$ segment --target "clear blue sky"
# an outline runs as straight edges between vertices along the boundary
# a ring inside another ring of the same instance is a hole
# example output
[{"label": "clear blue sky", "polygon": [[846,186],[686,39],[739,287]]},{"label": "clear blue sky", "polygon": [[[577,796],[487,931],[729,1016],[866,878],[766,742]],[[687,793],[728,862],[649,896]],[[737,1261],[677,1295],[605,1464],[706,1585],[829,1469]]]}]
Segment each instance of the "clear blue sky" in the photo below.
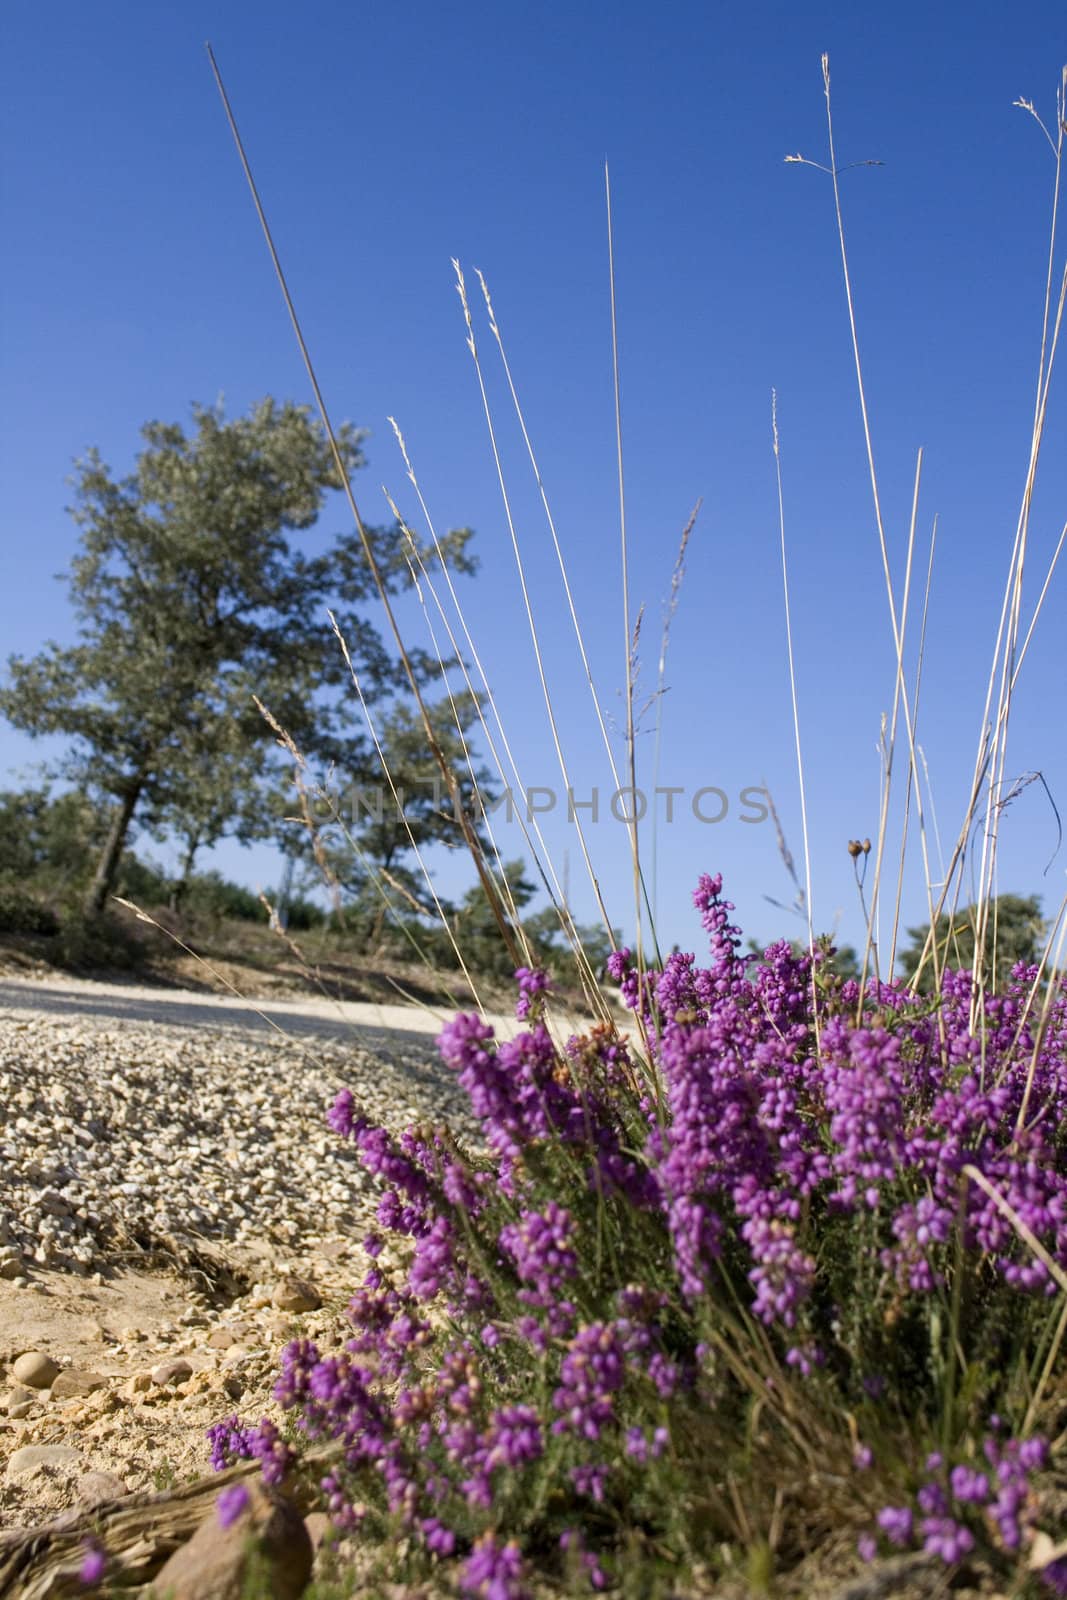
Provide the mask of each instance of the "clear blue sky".
[{"label": "clear blue sky", "polygon": [[[699,870],[722,870],[748,931],[768,939],[790,925],[762,896],[791,897],[770,826],[743,825],[738,791],[767,779],[799,862],[801,840],[782,608],[769,396],[778,391],[817,921],[858,940],[860,920],[846,839],[877,832],[879,719],[892,695],[891,637],[868,486],[829,183],[782,160],[791,151],[826,160],[820,52],[830,51],[839,161],[882,160],[844,176],[843,195],[878,461],[899,589],[916,449],[927,451],[919,528],[940,522],[920,731],[946,844],[959,822],[1028,454],[1054,161],[1038,129],[1011,101],[1030,96],[1051,125],[1067,34],[1063,4],[967,5],[484,4],[182,3],[14,4],[4,10],[0,78],[3,125],[3,552],[0,649],[25,653],[73,633],[59,574],[76,548],[64,476],[91,443],[118,472],[130,466],[144,419],[185,419],[194,399],[242,411],[259,396],[310,397],[204,56],[210,38],[220,61],[333,413],[373,430],[357,493],[369,519],[387,521],[381,482],[417,517],[385,417],[399,418],[438,526],[473,525],[483,572],[468,591],[479,644],[530,783],[558,784],[449,258],[486,272],[562,537],[604,702],[618,710],[623,667],[603,163],[612,163],[632,601],[645,604],[643,685],[654,688],[661,611],[681,530],[696,498],[704,497],[668,655],[662,783],[727,790],[732,810],[716,827],[679,818],[658,837],[662,937],[700,947],[688,894]],[[577,787],[611,792],[541,516],[488,335],[482,351]],[[1017,699],[1011,771],[1039,770],[1067,814],[1064,724],[1066,571],[1056,581]],[[1000,886],[1059,905],[1065,870],[1051,810],[1034,784],[1006,817]],[[1031,598],[1067,513],[1064,385],[1054,393],[1032,531]],[[608,821],[589,831],[613,919],[630,922],[624,829]],[[43,749],[1,726],[0,782],[9,787]],[[218,863],[249,883],[277,879],[271,856],[224,846]],[[569,875],[578,916],[593,917],[573,839]],[[917,860],[904,899],[912,921],[925,907]],[[568,831],[556,821],[548,833],[561,863]],[[639,761],[650,784],[652,736],[644,734]],[[442,864],[442,887],[458,886],[458,867]]]}]

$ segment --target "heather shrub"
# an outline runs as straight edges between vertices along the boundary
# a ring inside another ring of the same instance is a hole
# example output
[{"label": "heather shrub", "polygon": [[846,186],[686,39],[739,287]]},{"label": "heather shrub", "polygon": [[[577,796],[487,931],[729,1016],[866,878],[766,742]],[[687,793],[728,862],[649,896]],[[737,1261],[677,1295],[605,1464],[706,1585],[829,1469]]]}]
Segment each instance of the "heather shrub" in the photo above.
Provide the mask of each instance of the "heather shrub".
[{"label": "heather shrub", "polygon": [[831,1525],[851,1527],[863,1553],[919,1546],[949,1565],[977,1561],[1016,1593],[1067,1592],[1067,1564],[1027,1572],[1040,1536],[1058,1533],[1037,1491],[1064,1386],[1057,1365],[1067,1281],[1067,990],[1054,990],[1041,1028],[1026,1013],[1035,971],[1018,968],[1004,994],[984,996],[974,1019],[968,974],[947,974],[936,1001],[872,980],[864,991],[782,941],[751,964],[716,879],[703,878],[694,897],[712,948],[708,966],[677,953],[658,971],[639,972],[624,950],[610,964],[637,1021],[637,1045],[605,1026],[558,1046],[545,1023],[543,974],[519,972],[521,1034],[501,1043],[478,1016],[459,1016],[441,1033],[440,1052],[468,1096],[482,1133],[481,1149],[464,1149],[445,1129],[413,1128],[395,1143],[343,1092],[330,1119],[380,1184],[379,1230],[364,1241],[369,1267],[347,1310],[352,1334],[340,1357],[301,1339],[287,1347],[275,1394],[295,1423],[287,1442],[269,1421],[249,1432],[233,1421],[211,1431],[215,1465],[258,1454],[267,1478],[281,1477],[309,1444],[335,1446],[320,1488],[336,1524],[382,1542],[384,1571],[412,1576],[449,1561],[464,1595],[522,1596],[535,1569],[575,1593],[603,1589],[646,1596],[757,1556],[789,1568]]}]

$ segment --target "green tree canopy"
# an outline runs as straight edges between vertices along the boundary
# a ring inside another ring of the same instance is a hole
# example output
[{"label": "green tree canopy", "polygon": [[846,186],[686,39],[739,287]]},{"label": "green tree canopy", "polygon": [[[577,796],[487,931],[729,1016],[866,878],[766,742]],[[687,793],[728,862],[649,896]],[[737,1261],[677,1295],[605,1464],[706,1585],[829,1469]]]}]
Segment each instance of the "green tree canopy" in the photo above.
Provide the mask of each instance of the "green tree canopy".
[{"label": "green tree canopy", "polygon": [[[11,657],[8,683],[0,689],[0,714],[32,735],[63,733],[73,742],[57,772],[113,808],[86,903],[95,912],[106,902],[134,815],[152,832],[180,834],[194,850],[233,830],[242,838],[270,836],[270,811],[265,797],[278,772],[276,744],[252,701],[258,695],[311,759],[336,764],[352,778],[373,771],[373,754],[359,729],[348,671],[325,617],[333,609],[368,700],[388,699],[402,684],[400,669],[361,607],[375,591],[365,554],[355,531],[300,549],[290,536],[312,530],[329,492],[340,487],[328,441],[306,407],[264,399],[245,417],[227,421],[220,407],[193,407],[193,429],[151,421],[132,474],[116,479],[94,449],[76,465],[74,518],[80,530],[80,548],[67,575],[79,640],[71,647],[50,643],[34,658]],[[411,565],[399,529],[370,529],[378,567],[391,591],[411,583]],[[473,571],[468,530],[456,530],[443,541],[445,557],[458,570]],[[349,471],[362,464],[361,433],[346,423],[339,432],[340,453]],[[416,669],[426,677],[436,664],[417,656]]]},{"label": "green tree canopy", "polygon": [[[989,909],[984,951],[987,984],[995,988],[1003,988],[1016,962],[1032,963],[1038,961],[1046,930],[1039,898],[1006,894],[995,898]],[[976,945],[977,910],[969,906],[954,917],[944,917],[938,922],[936,942],[938,969],[964,969],[972,967]],[[928,923],[908,930],[908,945],[900,951],[898,959],[901,972],[909,982],[913,979],[924,951],[930,928]],[[933,960],[928,958],[918,976],[916,987],[923,993],[930,993],[935,985]]]},{"label": "green tree canopy", "polygon": [[106,835],[106,822],[83,795],[73,790],[55,797],[44,787],[0,792],[0,881],[59,892],[84,884],[87,857],[100,850]]}]

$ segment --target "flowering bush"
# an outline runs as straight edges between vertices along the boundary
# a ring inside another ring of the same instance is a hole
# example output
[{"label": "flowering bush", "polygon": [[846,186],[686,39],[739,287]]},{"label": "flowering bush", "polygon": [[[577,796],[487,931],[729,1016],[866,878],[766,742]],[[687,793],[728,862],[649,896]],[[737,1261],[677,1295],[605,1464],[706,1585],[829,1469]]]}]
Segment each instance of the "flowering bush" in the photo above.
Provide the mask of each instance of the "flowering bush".
[{"label": "flowering bush", "polygon": [[[275,1393],[307,1439],[336,1445],[321,1491],[335,1524],[403,1538],[414,1566],[455,1559],[462,1594],[502,1600],[527,1594],[533,1567],[579,1592],[618,1587],[647,1596],[770,1535],[780,1565],[794,1564],[827,1528],[853,1525],[863,1558],[894,1548],[922,1548],[951,1566],[975,1560],[1013,1577],[1016,1593],[1067,1593],[1067,1566],[1056,1559],[1028,1578],[1036,1540],[1058,1534],[1040,1491],[1050,1452],[1041,1431],[1065,1395],[1058,1361],[1067,1308],[1067,990],[1054,992],[1039,1023],[1027,1006],[1037,973],[1018,967],[1006,992],[973,1002],[967,975],[947,974],[935,1000],[872,980],[865,989],[832,975],[825,960],[773,944],[758,963],[745,956],[718,878],[702,878],[694,898],[711,946],[707,967],[680,953],[652,972],[618,951],[609,966],[635,1016],[638,1048],[604,1026],[558,1047],[547,1024],[545,982],[525,969],[519,974],[521,1034],[503,1043],[477,1015],[455,1017],[439,1040],[482,1128],[483,1149],[463,1150],[445,1129],[412,1129],[395,1142],[343,1092],[330,1117],[383,1187],[368,1270],[348,1309],[353,1331],[344,1354],[325,1356],[306,1339],[289,1345]],[[287,1470],[292,1453],[273,1427],[244,1431],[233,1421],[211,1430],[215,1465],[257,1454],[271,1477]]]}]

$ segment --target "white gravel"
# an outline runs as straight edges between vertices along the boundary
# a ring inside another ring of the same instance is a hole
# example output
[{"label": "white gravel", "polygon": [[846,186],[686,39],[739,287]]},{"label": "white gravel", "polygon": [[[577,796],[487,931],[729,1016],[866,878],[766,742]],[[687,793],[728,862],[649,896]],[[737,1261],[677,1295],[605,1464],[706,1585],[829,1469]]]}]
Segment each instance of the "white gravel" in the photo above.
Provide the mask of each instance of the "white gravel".
[{"label": "white gravel", "polygon": [[332,1040],[270,1042],[221,1032],[0,1009],[0,1277],[17,1284],[41,1265],[88,1274],[101,1270],[125,1249],[150,1251],[209,1241],[261,1258],[267,1245],[283,1250],[298,1240],[349,1236],[368,1224],[375,1196],[354,1152],[329,1130],[325,1115],[339,1087],[350,1086],[371,1116],[396,1131],[411,1121],[446,1120],[459,1132],[471,1130],[464,1103],[437,1055],[432,1036],[405,1032],[392,1047],[376,1040],[374,1051]]}]

